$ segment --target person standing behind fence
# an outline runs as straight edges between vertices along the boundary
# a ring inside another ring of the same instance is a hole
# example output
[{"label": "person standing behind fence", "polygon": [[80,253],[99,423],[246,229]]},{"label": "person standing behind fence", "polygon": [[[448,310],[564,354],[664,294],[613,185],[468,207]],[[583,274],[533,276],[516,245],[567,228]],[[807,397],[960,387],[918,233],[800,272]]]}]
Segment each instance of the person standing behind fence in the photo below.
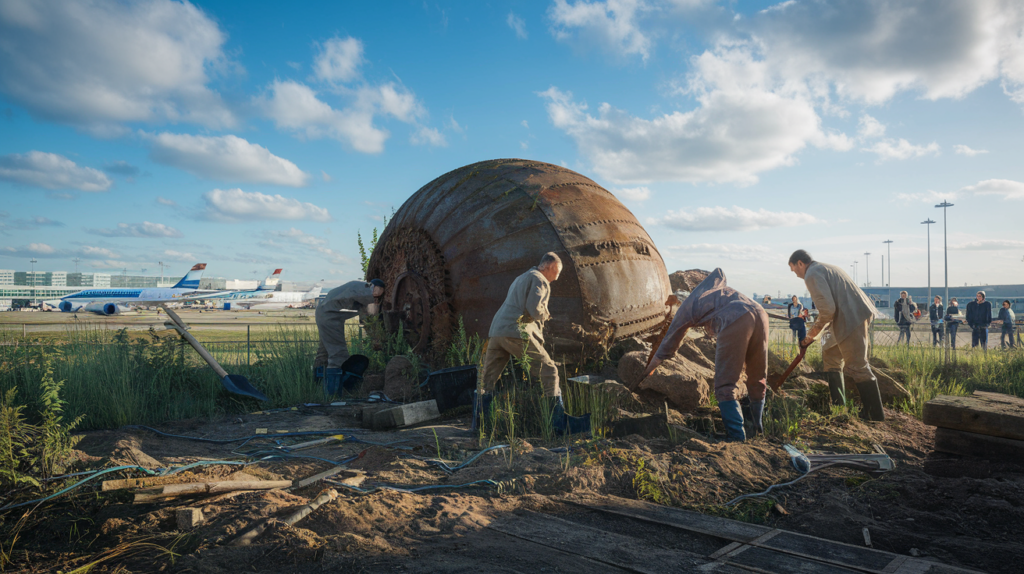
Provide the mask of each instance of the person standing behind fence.
[{"label": "person standing behind fence", "polygon": [[819,334],[827,328],[826,336],[822,340],[822,358],[833,404],[845,405],[845,377],[849,377],[857,386],[864,407],[860,416],[871,421],[881,421],[885,418],[878,384],[869,364],[868,358],[871,323],[876,313],[875,305],[840,267],[814,261],[805,250],[796,250],[789,259],[790,269],[804,281],[819,315],[801,345],[809,346]]},{"label": "person standing behind fence", "polygon": [[999,311],[998,319],[1002,321],[1001,336],[1001,348],[1007,348],[1007,339],[1011,350],[1015,347],[1014,335],[1015,329],[1015,315],[1011,308],[1010,300],[1003,300],[1002,307]]},{"label": "person standing behind fence", "polygon": [[932,305],[929,308],[929,316],[932,334],[933,343],[933,347],[938,346],[943,344],[943,334],[944,308],[942,304],[942,298],[936,294]]},{"label": "person standing behind fence", "polygon": [[967,322],[972,329],[972,348],[976,348],[980,342],[983,349],[987,351],[988,328],[992,320],[991,302],[986,301],[986,296],[984,291],[978,291],[976,295],[976,299],[967,305],[966,314],[966,318]]},{"label": "person standing behind fence", "polygon": [[956,349],[956,339],[958,327],[963,321],[963,316],[959,310],[957,298],[951,297],[944,319],[949,342],[952,349]]},{"label": "person standing behind fence", "polygon": [[900,299],[894,304],[894,318],[899,328],[898,344],[906,340],[906,343],[909,347],[911,335],[911,326],[915,318],[913,313],[917,310],[915,305],[906,291],[900,291]]},{"label": "person standing behind fence", "polygon": [[804,307],[800,304],[797,296],[793,295],[791,301],[787,307],[789,322],[789,326],[794,335],[795,341],[798,345],[806,336],[806,322],[803,316]]}]

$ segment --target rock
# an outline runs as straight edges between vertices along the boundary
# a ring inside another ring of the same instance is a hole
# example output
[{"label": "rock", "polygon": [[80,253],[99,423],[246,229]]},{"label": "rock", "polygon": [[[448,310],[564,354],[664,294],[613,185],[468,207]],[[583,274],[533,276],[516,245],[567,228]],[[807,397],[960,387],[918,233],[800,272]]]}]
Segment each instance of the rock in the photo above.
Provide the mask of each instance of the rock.
[{"label": "rock", "polygon": [[692,412],[709,400],[709,381],[713,381],[714,371],[676,355],[660,365],[651,376],[643,380],[637,387],[637,392],[645,402],[656,404],[667,402],[671,407],[684,412]]},{"label": "rock", "polygon": [[677,271],[669,275],[670,286],[673,292],[681,291],[688,292],[692,291],[698,285],[711,273],[697,269],[692,269],[685,271]]},{"label": "rock", "polygon": [[650,352],[651,344],[638,337],[630,337],[616,343],[611,348],[608,353],[608,358],[613,361],[618,361],[626,354],[637,351],[642,351],[646,354]]},{"label": "rock", "polygon": [[404,356],[395,356],[388,363],[385,370],[383,392],[392,400],[405,401],[411,399],[415,392],[417,373],[410,359]]},{"label": "rock", "polygon": [[203,511],[199,508],[182,508],[177,510],[176,515],[176,521],[178,530],[186,531],[191,530],[202,523],[204,519]]},{"label": "rock", "polygon": [[[904,400],[911,400],[911,395],[907,389],[891,376],[887,370],[875,368],[873,371],[877,380],[881,397],[884,404],[891,405],[897,404]],[[846,392],[848,397],[860,401],[859,391],[855,381],[845,380],[845,386]]]},{"label": "rock", "polygon": [[637,412],[641,412],[647,410],[645,403],[636,394],[632,392],[624,385],[616,381],[606,380],[591,387],[596,391],[601,392],[608,396],[611,402],[611,407],[624,409],[628,411]]},{"label": "rock", "polygon": [[643,374],[646,367],[648,353],[644,351],[632,351],[622,356],[619,360],[617,374],[620,381],[631,391],[635,391],[637,387],[643,379]]},{"label": "rock", "polygon": [[[694,339],[686,338],[676,354],[689,361],[697,364],[713,371],[715,367],[714,361],[715,345],[710,340],[704,339]],[[699,345],[698,341],[703,341]]]}]

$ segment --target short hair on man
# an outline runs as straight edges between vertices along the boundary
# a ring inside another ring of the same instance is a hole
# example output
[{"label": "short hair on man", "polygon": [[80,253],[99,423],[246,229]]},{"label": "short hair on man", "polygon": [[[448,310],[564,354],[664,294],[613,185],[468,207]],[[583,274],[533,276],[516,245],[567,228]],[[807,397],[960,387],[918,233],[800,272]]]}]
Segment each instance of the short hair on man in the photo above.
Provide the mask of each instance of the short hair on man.
[{"label": "short hair on man", "polygon": [[542,257],[538,265],[538,269],[542,269],[546,268],[552,264],[557,264],[561,268],[563,265],[561,260],[558,255],[554,252],[546,252]]},{"label": "short hair on man", "polygon": [[1010,304],[1012,303],[1008,300],[1004,300],[1003,303],[1004,304],[1006,304],[1008,306],[1012,305]]},{"label": "short hair on man", "polygon": [[979,291],[978,290],[977,295],[981,295],[984,300],[986,297],[986,293],[983,291]]},{"label": "short hair on man", "polygon": [[802,262],[806,265],[810,265],[814,261],[810,254],[806,250],[800,249],[793,252],[789,259],[789,264],[795,265],[798,262]]}]

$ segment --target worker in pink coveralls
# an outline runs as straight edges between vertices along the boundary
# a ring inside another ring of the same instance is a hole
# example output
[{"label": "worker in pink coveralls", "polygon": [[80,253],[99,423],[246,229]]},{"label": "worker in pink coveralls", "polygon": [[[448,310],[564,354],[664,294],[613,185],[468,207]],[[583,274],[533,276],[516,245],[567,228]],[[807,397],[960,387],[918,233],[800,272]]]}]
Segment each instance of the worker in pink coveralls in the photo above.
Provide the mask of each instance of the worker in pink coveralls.
[{"label": "worker in pink coveralls", "polygon": [[745,365],[747,376],[746,384],[755,433],[763,432],[762,419],[767,378],[768,317],[762,306],[728,286],[724,273],[719,267],[702,281],[681,304],[663,340],[645,372],[645,377],[650,376],[661,362],[674,355],[682,343],[688,328],[701,327],[717,338],[715,365],[714,390],[726,428],[727,437],[731,440],[745,440],[744,420],[739,401],[742,397],[737,385]]}]

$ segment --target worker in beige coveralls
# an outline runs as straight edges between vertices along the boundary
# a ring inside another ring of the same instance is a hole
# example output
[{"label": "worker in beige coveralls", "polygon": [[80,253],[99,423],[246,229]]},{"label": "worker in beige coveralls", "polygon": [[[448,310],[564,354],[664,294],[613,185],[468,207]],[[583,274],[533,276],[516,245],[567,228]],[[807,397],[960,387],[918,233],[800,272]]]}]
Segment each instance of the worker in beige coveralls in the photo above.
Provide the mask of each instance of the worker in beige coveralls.
[{"label": "worker in beige coveralls", "polygon": [[379,298],[383,295],[385,284],[378,278],[370,281],[351,281],[329,291],[324,300],[315,309],[315,320],[318,328],[320,343],[314,362],[314,368],[318,378],[323,378],[326,394],[331,395],[339,392],[338,385],[343,375],[342,366],[350,356],[347,348],[345,336],[345,320],[357,315],[364,319],[379,312]]},{"label": "worker in beige coveralls", "polygon": [[570,417],[564,412],[557,368],[543,346],[543,325],[550,317],[548,306],[552,283],[558,279],[563,267],[561,260],[554,252],[544,254],[538,265],[515,279],[509,289],[505,300],[492,320],[487,347],[483,362],[482,393],[474,402],[473,429],[477,428],[481,412],[485,415],[489,412],[495,386],[511,357],[520,358],[527,355],[530,360],[530,375],[542,381],[544,395],[553,401],[552,425],[557,434],[584,432],[589,431],[589,414],[582,417]]},{"label": "worker in beige coveralls", "polygon": [[849,378],[857,386],[863,405],[861,417],[871,421],[883,421],[884,415],[879,388],[868,361],[870,326],[875,314],[875,306],[840,267],[814,261],[805,250],[796,250],[789,259],[790,269],[804,281],[819,315],[801,345],[807,347],[824,331],[822,342],[822,357],[833,404],[845,405],[845,378]]}]

